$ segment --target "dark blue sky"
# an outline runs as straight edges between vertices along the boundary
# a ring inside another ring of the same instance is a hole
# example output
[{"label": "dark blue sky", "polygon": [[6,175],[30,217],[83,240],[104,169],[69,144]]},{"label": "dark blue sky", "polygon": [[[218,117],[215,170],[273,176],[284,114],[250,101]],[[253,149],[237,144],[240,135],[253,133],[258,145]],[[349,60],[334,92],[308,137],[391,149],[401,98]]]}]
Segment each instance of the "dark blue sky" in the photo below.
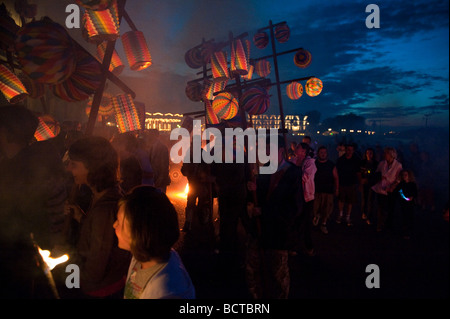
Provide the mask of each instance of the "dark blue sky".
[{"label": "dark blue sky", "polygon": [[[365,21],[368,14],[365,10],[370,1],[343,0],[339,1],[244,0],[178,0],[150,1],[127,0],[126,9],[138,29],[144,32],[152,55],[153,65],[148,69],[137,72],[126,69],[121,77],[137,94],[136,100],[144,102],[148,111],[173,112],[183,113],[203,109],[203,105],[189,100],[184,93],[187,81],[197,78],[198,69],[192,69],[187,66],[184,59],[185,52],[202,41],[214,38],[217,42],[227,40],[229,32],[237,35],[248,31],[250,40],[259,28],[267,26],[271,20],[275,23],[287,21],[292,35],[287,43],[277,43],[277,51],[281,52],[300,47],[309,50],[313,57],[312,64],[307,69],[300,69],[293,64],[293,54],[279,57],[281,81],[313,75],[321,79],[324,85],[322,94],[313,98],[304,94],[299,100],[291,101],[285,94],[285,83],[282,87],[285,114],[303,114],[312,110],[319,110],[322,119],[352,112],[365,117],[369,125],[374,121],[382,121],[383,126],[423,126],[428,114],[428,125],[449,127],[449,1],[375,1],[380,9],[380,29],[367,29]],[[46,3],[39,1],[40,13],[48,15],[58,22],[64,23],[64,6],[75,1],[53,1]],[[272,95],[270,113],[278,113],[278,104],[275,86],[269,91]],[[251,57],[256,58],[270,54],[270,49],[259,50],[252,44]],[[126,61],[120,39],[117,43],[118,54]],[[79,38],[81,30],[69,30],[73,38]],[[81,39],[80,43],[90,50],[95,46]],[[122,33],[131,30],[124,21],[120,29]],[[273,71],[269,77],[275,80]]]}]

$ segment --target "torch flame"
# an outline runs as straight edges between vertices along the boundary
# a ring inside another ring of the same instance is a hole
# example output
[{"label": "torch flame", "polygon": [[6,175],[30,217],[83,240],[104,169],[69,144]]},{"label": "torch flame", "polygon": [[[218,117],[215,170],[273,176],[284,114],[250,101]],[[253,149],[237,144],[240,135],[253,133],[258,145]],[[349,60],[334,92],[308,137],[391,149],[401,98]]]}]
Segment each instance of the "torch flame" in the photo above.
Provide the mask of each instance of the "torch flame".
[{"label": "torch flame", "polygon": [[49,268],[51,270],[59,264],[63,263],[69,260],[69,256],[66,254],[60,257],[56,258],[54,258],[50,257],[50,251],[46,250],[42,250],[42,249],[38,247],[39,252],[43,259]]}]

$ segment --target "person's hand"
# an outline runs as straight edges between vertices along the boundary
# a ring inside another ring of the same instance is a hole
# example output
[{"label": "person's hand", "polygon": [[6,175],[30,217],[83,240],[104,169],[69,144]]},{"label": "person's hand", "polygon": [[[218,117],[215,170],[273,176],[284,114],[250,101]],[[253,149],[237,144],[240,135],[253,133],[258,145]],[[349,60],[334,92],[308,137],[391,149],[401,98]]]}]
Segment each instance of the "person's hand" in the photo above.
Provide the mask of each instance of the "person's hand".
[{"label": "person's hand", "polygon": [[64,206],[64,214],[67,216],[71,217],[80,223],[83,216],[85,216],[85,215],[84,211],[77,205],[71,204],[70,205],[67,201]]}]

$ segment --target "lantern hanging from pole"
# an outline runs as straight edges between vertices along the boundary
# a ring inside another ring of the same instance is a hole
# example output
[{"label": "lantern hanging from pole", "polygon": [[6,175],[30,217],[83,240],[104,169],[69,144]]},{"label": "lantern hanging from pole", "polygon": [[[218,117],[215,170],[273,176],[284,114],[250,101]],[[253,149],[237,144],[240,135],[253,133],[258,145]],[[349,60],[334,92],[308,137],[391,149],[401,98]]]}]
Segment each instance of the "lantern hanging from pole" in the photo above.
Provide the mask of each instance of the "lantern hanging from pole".
[{"label": "lantern hanging from pole", "polygon": [[270,96],[265,88],[257,86],[249,89],[244,92],[241,97],[240,101],[242,106],[248,114],[252,115],[256,115],[265,113],[268,109],[270,105]]},{"label": "lantern hanging from pole", "polygon": [[248,68],[248,73],[245,75],[241,75],[242,79],[247,80],[251,80],[253,76],[254,70],[254,66],[250,64]]},{"label": "lantern hanging from pole", "polygon": [[76,0],[76,3],[86,9],[97,11],[106,9],[111,5],[112,1],[113,0]]},{"label": "lantern hanging from pole", "polygon": [[271,66],[270,62],[264,59],[263,59],[256,62],[255,69],[256,73],[261,77],[265,77],[269,75],[271,71]]},{"label": "lantern hanging from pole", "polygon": [[312,97],[314,97],[318,95],[322,92],[323,86],[323,84],[321,80],[317,78],[313,77],[308,80],[305,86],[305,90],[308,95]]},{"label": "lantern hanging from pole", "polygon": [[263,49],[268,45],[269,41],[269,37],[267,33],[265,32],[258,32],[260,33],[256,33],[253,38],[253,41],[255,45],[258,49]]},{"label": "lantern hanging from pole", "polygon": [[127,59],[131,70],[135,71],[139,71],[147,68],[152,65],[152,60],[143,32],[139,31],[130,31],[123,34],[122,38],[122,42]]},{"label": "lantern hanging from pole", "polygon": [[55,137],[55,135],[54,133],[41,117],[39,117],[39,123],[34,135],[37,141],[42,141],[50,139]]},{"label": "lantern hanging from pole", "polygon": [[214,53],[211,57],[211,68],[213,76],[213,78],[215,82],[219,82],[228,80],[230,76],[229,75],[227,61],[226,53],[222,51],[219,51]]},{"label": "lantern hanging from pole", "polygon": [[[120,75],[125,67],[116,50],[114,50],[111,60],[111,63],[109,69],[110,72],[117,76]],[[97,47],[97,54],[100,62],[102,62],[104,58],[105,53],[107,44],[107,42],[101,42]]]},{"label": "lantern hanging from pole", "polygon": [[130,94],[123,94],[112,97],[112,103],[114,107],[115,115],[116,122],[118,126],[119,133],[131,132],[132,131],[141,130],[141,124],[138,113],[137,109],[134,104],[133,100]]},{"label": "lantern hanging from pole", "polygon": [[185,61],[187,65],[191,68],[196,69],[202,67],[204,62],[205,57],[202,55],[202,51],[200,47],[196,47],[189,50],[185,53]]},{"label": "lantern hanging from pole", "polygon": [[275,37],[279,43],[284,43],[288,41],[290,36],[290,30],[289,26],[285,23],[275,27],[275,29],[274,33]]},{"label": "lantern hanging from pole", "polygon": [[[114,114],[114,107],[113,107],[111,98],[112,98],[111,94],[104,92],[99,106],[98,115],[101,116],[108,116]],[[88,102],[88,109],[86,109],[87,114],[89,117],[91,106],[92,108],[93,97],[91,97]]]},{"label": "lantern hanging from pole", "polygon": [[219,124],[220,120],[217,116],[212,107],[211,102],[210,100],[205,100],[206,116],[206,120],[207,124],[211,124],[214,125]]},{"label": "lantern hanging from pole", "polygon": [[207,100],[214,100],[215,96],[214,97],[214,93],[220,92],[224,90],[228,82],[228,80],[220,82],[214,82],[207,80],[206,79],[204,86],[204,88],[202,94],[203,98]]},{"label": "lantern hanging from pole", "polygon": [[92,10],[86,9],[83,18],[84,22],[84,26],[86,33],[87,39],[89,42],[98,43],[105,41],[113,41],[119,38],[120,34],[120,29],[118,9],[117,1],[113,0],[108,8],[104,10]]},{"label": "lantern hanging from pole", "polygon": [[0,89],[9,103],[14,104],[22,101],[28,96],[28,92],[23,84],[17,76],[5,66],[0,64]]},{"label": "lantern hanging from pole", "polygon": [[240,75],[246,75],[248,72],[248,67],[246,54],[241,40],[237,39],[233,44],[232,42],[231,53],[231,59],[230,66],[231,72],[236,73]]},{"label": "lantern hanging from pole", "polygon": [[294,57],[294,62],[297,67],[304,68],[308,67],[310,65],[312,60],[312,56],[310,52],[302,48],[296,52],[296,53]]},{"label": "lantern hanging from pole", "polygon": [[212,107],[214,112],[217,116],[219,118],[226,120],[233,118],[237,113],[239,108],[237,99],[230,93],[226,92],[223,92],[218,94],[212,103]]},{"label": "lantern hanging from pole", "polygon": [[293,100],[297,100],[298,99],[302,96],[303,92],[303,87],[300,83],[293,81],[295,82],[290,83],[286,88],[286,92],[289,98]]}]

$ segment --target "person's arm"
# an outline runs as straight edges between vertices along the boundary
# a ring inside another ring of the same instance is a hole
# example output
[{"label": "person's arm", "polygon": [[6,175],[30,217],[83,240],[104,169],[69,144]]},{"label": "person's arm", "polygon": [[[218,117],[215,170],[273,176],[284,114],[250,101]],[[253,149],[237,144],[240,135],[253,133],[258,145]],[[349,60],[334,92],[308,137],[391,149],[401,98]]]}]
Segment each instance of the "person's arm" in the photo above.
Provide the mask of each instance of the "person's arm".
[{"label": "person's arm", "polygon": [[335,196],[337,197],[339,194],[339,178],[336,166],[335,165],[333,169],[332,173],[333,171],[333,176],[335,188]]}]

